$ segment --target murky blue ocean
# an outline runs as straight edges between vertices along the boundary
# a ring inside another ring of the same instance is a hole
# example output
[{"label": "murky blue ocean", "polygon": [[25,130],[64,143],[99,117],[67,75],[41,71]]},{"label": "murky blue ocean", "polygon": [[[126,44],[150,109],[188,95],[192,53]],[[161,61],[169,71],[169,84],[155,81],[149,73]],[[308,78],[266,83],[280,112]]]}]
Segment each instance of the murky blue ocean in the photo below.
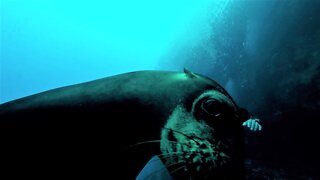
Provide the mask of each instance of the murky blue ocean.
[{"label": "murky blue ocean", "polygon": [[247,140],[248,152],[248,166],[252,166],[252,173],[256,172],[265,177],[283,177],[291,179],[319,179],[320,158],[318,142],[320,135],[319,131],[320,89],[320,0],[312,0],[169,0],[155,1],[139,0],[135,1],[125,0],[119,1],[77,0],[1,0],[0,77],[0,104],[9,101],[54,88],[88,81],[112,75],[139,70],[169,70],[182,71],[185,66],[190,70],[210,77],[226,88],[238,104],[248,109],[262,120],[265,130],[258,134],[248,134]]}]

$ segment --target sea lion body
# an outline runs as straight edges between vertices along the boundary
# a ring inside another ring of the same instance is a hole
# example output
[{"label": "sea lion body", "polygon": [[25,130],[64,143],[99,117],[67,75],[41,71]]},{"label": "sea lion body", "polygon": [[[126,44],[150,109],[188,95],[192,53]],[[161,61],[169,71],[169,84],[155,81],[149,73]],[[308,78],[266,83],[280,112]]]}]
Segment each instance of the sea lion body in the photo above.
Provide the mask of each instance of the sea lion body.
[{"label": "sea lion body", "polygon": [[[205,92],[218,92],[228,98],[234,107],[232,113],[236,115],[238,108],[230,96],[219,84],[207,77],[189,72],[153,71],[138,71],[121,74],[83,83],[51,90],[15,100],[0,105],[0,125],[1,157],[0,164],[5,167],[2,171],[14,175],[48,177],[102,177],[106,178],[115,176],[119,179],[134,179],[147,161],[152,157],[171,150],[167,143],[173,133],[175,137],[184,135],[174,132],[169,128],[180,127],[178,119],[171,117],[184,111],[195,123],[200,122],[206,125],[201,119],[203,116],[193,112],[195,107],[195,100]],[[240,139],[230,147],[240,152],[242,135],[240,121],[235,120],[232,125],[236,129],[231,133]],[[181,137],[185,141],[189,141],[196,145],[188,146],[191,150],[198,146],[200,140],[191,140],[187,137]],[[239,165],[234,161],[228,170],[232,171]],[[173,157],[166,156],[163,160],[169,163],[175,160],[168,160]],[[175,119],[173,125],[167,122],[170,118]],[[212,130],[202,137],[209,138]],[[239,156],[230,157],[236,160]],[[184,173],[178,173],[180,178]]]}]

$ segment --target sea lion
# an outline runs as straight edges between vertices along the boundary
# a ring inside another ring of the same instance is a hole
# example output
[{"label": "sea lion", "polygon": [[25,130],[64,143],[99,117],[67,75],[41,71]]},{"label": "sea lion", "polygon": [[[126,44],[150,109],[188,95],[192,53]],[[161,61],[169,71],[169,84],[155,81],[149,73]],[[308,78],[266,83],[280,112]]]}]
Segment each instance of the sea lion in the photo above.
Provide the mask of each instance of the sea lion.
[{"label": "sea lion", "polygon": [[233,178],[240,179],[244,177],[242,164],[243,152],[243,133],[242,122],[247,118],[224,88],[210,78],[185,69],[184,72],[146,70],[124,73],[92,81],[54,89],[8,102],[0,105],[0,129],[1,157],[0,164],[4,166],[1,174],[22,175],[26,177],[88,177],[92,178],[96,176],[100,178],[116,177],[116,179],[134,179],[145,164],[151,157],[157,155],[167,167],[172,176],[176,179],[200,179],[211,178],[228,179]]}]

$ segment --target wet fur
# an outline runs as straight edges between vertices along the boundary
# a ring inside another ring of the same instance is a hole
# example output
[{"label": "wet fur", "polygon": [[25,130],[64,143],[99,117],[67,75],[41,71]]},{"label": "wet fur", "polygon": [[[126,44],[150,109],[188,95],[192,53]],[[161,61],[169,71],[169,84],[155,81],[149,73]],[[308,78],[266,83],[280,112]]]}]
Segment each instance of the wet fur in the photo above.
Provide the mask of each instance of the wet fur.
[{"label": "wet fur", "polygon": [[[222,87],[211,79],[204,76],[186,71],[184,73],[163,71],[140,71],[117,75],[93,81],[55,89],[19,99],[0,105],[0,141],[1,145],[0,164],[3,168],[0,176],[9,175],[13,177],[17,176],[37,178],[63,177],[78,178],[109,178],[115,176],[119,179],[134,179],[145,164],[152,156],[158,155],[177,179],[202,179],[206,177],[217,177],[226,178],[231,175],[241,180],[241,155],[242,135],[240,129],[240,121],[228,121],[217,126],[213,126],[205,117],[198,114],[195,102],[203,96],[214,96],[218,98],[222,93],[224,101],[234,109],[232,115],[236,115],[238,108],[232,99]],[[215,156],[219,159],[216,166],[212,163]],[[209,155],[206,159],[199,156],[202,154]],[[230,139],[235,138],[230,145]],[[217,151],[218,155],[214,155]]]}]

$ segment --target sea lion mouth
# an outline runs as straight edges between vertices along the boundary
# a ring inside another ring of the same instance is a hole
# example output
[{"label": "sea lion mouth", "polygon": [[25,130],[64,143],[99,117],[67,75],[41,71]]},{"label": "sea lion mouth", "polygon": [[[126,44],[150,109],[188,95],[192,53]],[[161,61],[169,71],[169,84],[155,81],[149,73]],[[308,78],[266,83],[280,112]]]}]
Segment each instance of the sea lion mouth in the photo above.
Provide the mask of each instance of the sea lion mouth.
[{"label": "sea lion mouth", "polygon": [[[171,136],[170,144],[167,148],[165,153],[162,154],[162,158],[172,175],[176,177],[181,177],[181,175],[189,177],[192,179],[202,178],[206,179],[215,175],[227,166],[231,159],[230,155],[228,151],[229,147],[222,142],[222,141],[215,138],[209,141],[195,136],[190,136],[176,130],[165,128],[169,133],[169,134],[174,133],[180,134],[185,137],[186,142],[182,142],[177,139],[175,141]],[[174,175],[177,174],[177,176]]]}]

